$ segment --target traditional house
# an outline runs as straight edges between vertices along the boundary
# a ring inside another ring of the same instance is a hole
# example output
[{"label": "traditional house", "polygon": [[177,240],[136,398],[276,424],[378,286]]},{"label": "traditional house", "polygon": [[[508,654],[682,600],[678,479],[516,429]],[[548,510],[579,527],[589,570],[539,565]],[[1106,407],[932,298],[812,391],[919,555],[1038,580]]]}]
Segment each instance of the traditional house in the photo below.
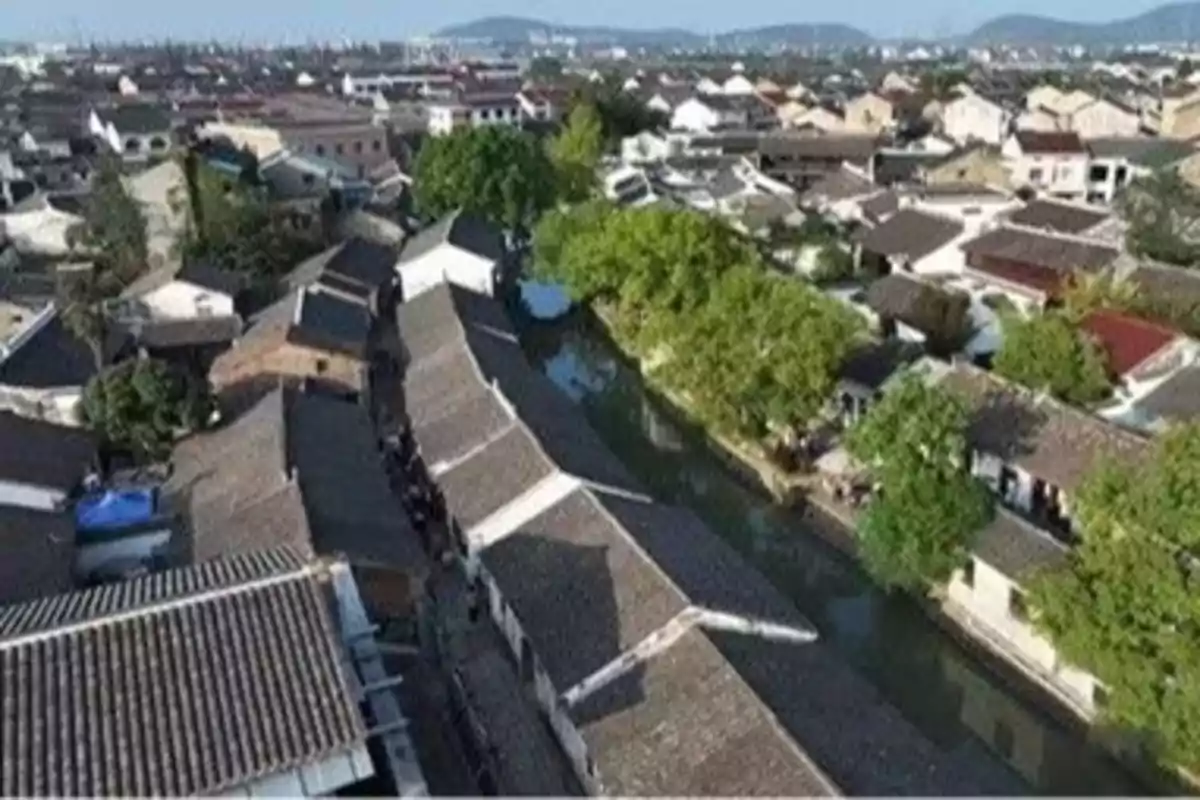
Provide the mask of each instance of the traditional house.
[{"label": "traditional house", "polygon": [[1145,393],[1166,374],[1191,360],[1197,350],[1196,345],[1174,329],[1126,314],[1109,310],[1095,310],[1080,319],[1079,329],[1097,344],[1104,355],[1110,376],[1116,383],[1119,394],[1126,398],[1135,398]]},{"label": "traditional house", "polygon": [[409,239],[402,251],[396,266],[399,272],[401,296],[407,301],[444,282],[454,283],[486,295],[497,295],[506,278],[505,271],[506,251],[502,234],[483,219],[458,210]]},{"label": "traditional house", "polygon": [[0,411],[0,507],[17,507],[45,512],[59,512],[65,509],[69,498],[81,488],[85,478],[97,468],[97,446],[93,437],[82,430],[19,416],[9,411]]},{"label": "traditional house", "polygon": [[873,92],[866,92],[845,104],[845,129],[850,132],[877,135],[891,128],[896,119],[896,106],[891,100]]},{"label": "traditional house", "polygon": [[877,226],[862,230],[854,237],[860,253],[861,268],[869,273],[882,276],[897,272],[910,272],[920,274],[956,274],[963,270],[963,259],[956,242],[965,230],[963,224],[950,217],[909,208],[899,211]]},{"label": "traditional house", "polygon": [[1028,187],[1055,197],[1072,200],[1085,200],[1087,192],[1088,151],[1077,133],[1042,133],[1019,131],[1008,138],[1002,149],[1012,184]]},{"label": "traditional house", "polygon": [[800,197],[801,206],[819,213],[829,215],[844,222],[849,222],[857,218],[860,210],[859,201],[881,193],[881,188],[871,181],[867,175],[848,166],[844,166],[839,170],[832,173],[810,186]]},{"label": "traditional house", "polygon": [[845,162],[864,171],[868,169],[877,144],[875,137],[856,135],[838,135],[814,136],[777,134],[763,136],[757,143],[756,166],[769,177],[786,182],[802,192],[822,178],[841,169]]},{"label": "traditional house", "polygon": [[1004,108],[977,94],[971,93],[959,97],[946,103],[942,110],[942,129],[946,135],[961,145],[966,145],[976,142],[997,146],[1002,144],[1007,134],[1010,120],[1009,114]]},{"label": "traditional house", "polygon": [[1066,116],[1067,129],[1075,132],[1084,139],[1108,137],[1136,137],[1142,129],[1141,117],[1137,110],[1115,100],[1102,97],[1091,101],[1077,108]]},{"label": "traditional house", "polygon": [[951,153],[932,163],[922,166],[923,182],[928,185],[952,184],[963,184],[987,185],[1007,189],[1013,188],[1010,182],[1010,176],[999,148],[982,144],[976,144]]},{"label": "traditional house", "polygon": [[1119,252],[1115,247],[1076,237],[1035,231],[1024,227],[1000,226],[962,243],[961,248],[966,257],[966,275],[1001,289],[1023,307],[1043,307],[1049,302],[1059,299],[1069,279],[1077,273],[1102,273],[1111,268],[1118,258]]},{"label": "traditional house", "polygon": [[1048,198],[1033,200],[1007,215],[1007,223],[1049,233],[1056,233],[1082,237],[1087,237],[1089,232],[1106,222],[1112,217],[1108,212],[1091,207]]},{"label": "traditional house", "polygon": [[398,277],[396,271],[398,256],[395,247],[358,236],[354,236],[312,257],[299,265],[282,280],[283,289],[288,292],[312,286],[366,306],[376,316],[394,305],[394,292]]}]

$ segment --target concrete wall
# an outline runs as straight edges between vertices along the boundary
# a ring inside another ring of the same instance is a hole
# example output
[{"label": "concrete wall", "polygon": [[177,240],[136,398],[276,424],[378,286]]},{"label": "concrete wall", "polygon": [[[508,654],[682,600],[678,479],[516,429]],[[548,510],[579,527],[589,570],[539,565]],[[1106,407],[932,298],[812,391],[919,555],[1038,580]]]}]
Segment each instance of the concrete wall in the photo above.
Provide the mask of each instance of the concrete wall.
[{"label": "concrete wall", "polygon": [[204,316],[231,316],[235,313],[234,302],[231,296],[182,281],[175,280],[144,295],[140,299],[153,318],[178,319],[191,319]]},{"label": "concrete wall", "polygon": [[66,499],[66,494],[58,490],[14,481],[0,480],[0,505],[14,506],[36,510],[52,512],[61,508]]},{"label": "concrete wall", "polygon": [[494,296],[500,271],[498,265],[489,260],[448,245],[442,245],[413,260],[403,264],[399,269],[403,297],[408,301],[446,281],[488,296]]}]

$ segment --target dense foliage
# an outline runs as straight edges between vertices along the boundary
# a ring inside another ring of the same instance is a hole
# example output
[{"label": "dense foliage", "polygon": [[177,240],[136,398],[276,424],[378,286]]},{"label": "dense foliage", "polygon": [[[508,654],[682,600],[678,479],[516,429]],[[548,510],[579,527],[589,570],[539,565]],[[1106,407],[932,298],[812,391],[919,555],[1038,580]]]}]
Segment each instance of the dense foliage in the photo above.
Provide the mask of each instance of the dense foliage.
[{"label": "dense foliage", "polygon": [[1104,399],[1111,391],[1105,356],[1102,350],[1078,329],[1068,316],[1061,313],[1050,312],[1027,318],[1011,315],[1005,319],[1003,343],[994,364],[995,371],[1003,377],[1032,389],[1047,392],[1055,397],[1073,404],[1083,405]]},{"label": "dense foliage", "polygon": [[589,196],[596,184],[596,172],[604,147],[602,124],[595,106],[589,103],[580,103],[575,106],[570,113],[565,127],[549,145],[549,155],[555,170],[560,200],[567,202],[580,202]]},{"label": "dense foliage", "polygon": [[85,388],[82,399],[84,421],[106,445],[128,451],[142,460],[154,460],[166,456],[177,433],[198,428],[205,424],[213,408],[212,399],[206,383],[161,361],[149,359],[140,359],[121,363],[107,369],[92,379]]},{"label": "dense foliage", "polygon": [[532,135],[504,126],[486,126],[479,128],[464,128],[445,136],[431,138],[421,149],[415,165],[414,190],[418,213],[430,219],[439,218],[460,208],[478,215],[507,230],[520,231],[530,229],[540,213],[554,203],[556,188],[555,171],[543,147]]},{"label": "dense foliage", "polygon": [[1127,248],[1134,254],[1170,264],[1189,267],[1200,267],[1200,190],[1186,181],[1177,171],[1166,169],[1134,183],[1125,193],[1122,203],[1123,214],[1128,222],[1126,241]]},{"label": "dense foliage", "polygon": [[757,440],[773,429],[802,426],[815,415],[832,390],[835,371],[859,331],[855,317],[802,282],[769,273],[753,245],[713,218],[698,213],[649,208],[619,210],[598,201],[571,209],[548,213],[533,236],[536,270],[541,278],[562,282],[576,301],[598,301],[611,311],[618,333],[643,351],[665,384],[686,394],[705,421],[726,432]]},{"label": "dense foliage", "polygon": [[946,580],[965,559],[972,536],[989,521],[993,509],[987,489],[972,478],[964,461],[968,415],[960,399],[912,374],[888,391],[848,435],[847,447],[856,458],[869,466],[882,491],[871,500],[859,523],[859,551],[869,571],[882,585],[915,589]]},{"label": "dense foliage", "polygon": [[84,223],[78,234],[78,246],[92,261],[91,269],[74,270],[60,282],[59,300],[64,322],[74,335],[87,344],[98,368],[103,365],[109,325],[104,303],[119,296],[122,290],[147,268],[148,254],[146,224],[139,204],[126,189],[116,159],[104,159],[100,163],[93,185],[93,190],[84,208]]},{"label": "dense foliage", "polygon": [[1183,291],[1172,294],[1161,292],[1149,293],[1141,291],[1135,283],[1117,278],[1109,274],[1079,276],[1070,282],[1064,297],[1066,310],[1073,318],[1080,319],[1090,311],[1106,309],[1124,312],[1174,328],[1193,337],[1200,337],[1200,297],[1194,292]]},{"label": "dense foliage", "polygon": [[1049,633],[1064,658],[1091,671],[1103,682],[1107,696],[1103,711],[1113,723],[1146,733],[1166,759],[1194,768],[1200,764],[1200,570],[1196,556],[1200,542],[1200,425],[1190,425],[1165,434],[1145,463],[1102,464],[1086,478],[1075,499],[1076,517],[1082,540],[1065,567],[1036,577],[1030,591],[1035,623]]},{"label": "dense foliage", "polygon": [[570,106],[574,108],[582,103],[594,106],[600,119],[606,145],[610,149],[616,149],[624,138],[649,130],[662,130],[669,126],[669,118],[661,112],[647,107],[636,95],[622,90],[619,86],[608,84],[590,84],[574,93]]}]

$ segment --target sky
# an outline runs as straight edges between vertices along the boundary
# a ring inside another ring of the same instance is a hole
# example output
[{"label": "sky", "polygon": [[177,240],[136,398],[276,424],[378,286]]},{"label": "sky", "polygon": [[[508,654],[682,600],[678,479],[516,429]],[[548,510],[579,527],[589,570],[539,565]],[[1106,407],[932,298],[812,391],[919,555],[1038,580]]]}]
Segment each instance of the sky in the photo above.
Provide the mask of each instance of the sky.
[{"label": "sky", "polygon": [[1009,13],[1033,13],[1080,21],[1100,21],[1133,15],[1157,6],[1156,0],[851,0],[821,3],[781,0],[598,0],[582,3],[547,0],[207,0],[184,2],[139,0],[0,0],[0,38],[69,41],[78,39],[123,40],[170,37],[193,40],[291,41],[351,39],[399,39],[431,33],[443,26],[492,15],[527,16],[558,24],[612,25],[626,27],[680,27],[707,33],[736,28],[788,22],[844,22],[883,37],[938,37],[964,32],[993,16]]}]

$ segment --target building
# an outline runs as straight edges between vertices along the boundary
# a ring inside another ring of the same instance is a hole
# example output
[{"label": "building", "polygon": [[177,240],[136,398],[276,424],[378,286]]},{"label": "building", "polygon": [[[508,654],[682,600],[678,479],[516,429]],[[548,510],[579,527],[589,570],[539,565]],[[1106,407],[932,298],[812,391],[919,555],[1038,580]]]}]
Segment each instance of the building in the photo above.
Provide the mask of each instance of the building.
[{"label": "building", "polygon": [[9,411],[0,411],[0,507],[15,507],[44,512],[61,512],[67,507],[68,499],[82,487],[85,478],[97,468],[97,446],[93,437],[82,430],[19,416]]},{"label": "building", "polygon": [[771,178],[786,182],[802,192],[822,178],[841,169],[845,163],[865,172],[869,171],[871,160],[878,144],[874,136],[833,134],[823,136],[794,134],[763,135],[757,144],[756,167]]},{"label": "building", "polygon": [[694,96],[676,106],[671,115],[670,128],[674,131],[686,131],[701,133],[724,130],[752,130],[773,126],[773,110],[756,95],[728,95],[714,94]]},{"label": "building", "polygon": [[997,104],[975,93],[968,93],[946,103],[942,111],[942,131],[960,145],[979,143],[996,146],[1001,145],[1008,133],[1010,116],[1006,110]]},{"label": "building", "polygon": [[[0,790],[12,795],[151,795],[250,794],[326,795],[348,790],[377,774],[367,744],[374,739],[399,793],[424,794],[426,790],[399,707],[354,584],[343,564],[310,562],[288,550],[267,550],[103,586],[7,606],[0,613],[0,668],[11,677],[0,692],[0,734],[9,749],[0,779]],[[45,734],[49,730],[73,732],[69,738]]]},{"label": "building", "polygon": [[507,90],[497,91],[482,91],[458,94],[449,100],[430,103],[427,107],[428,115],[428,132],[433,135],[446,135],[462,127],[477,128],[492,125],[519,127],[525,117],[522,104],[514,92]]},{"label": "building", "polygon": [[1018,131],[1007,139],[1002,149],[1012,183],[1063,199],[1084,200],[1087,195],[1087,181],[1090,156],[1078,133],[1041,133],[1029,131]]},{"label": "building", "polygon": [[1111,137],[1134,137],[1140,134],[1142,130],[1141,116],[1137,110],[1115,100],[1101,97],[1074,109],[1066,118],[1067,129],[1076,132],[1081,138],[1088,139]]},{"label": "building", "polygon": [[845,128],[848,132],[871,135],[878,135],[890,129],[895,122],[897,109],[892,101],[874,92],[867,92],[846,103],[844,110]]},{"label": "building", "polygon": [[282,288],[287,292],[313,287],[364,305],[376,316],[393,305],[396,280],[397,249],[391,245],[369,240],[361,236],[354,236],[312,257],[299,265],[282,280]]},{"label": "building", "polygon": [[1023,307],[1042,307],[1051,300],[1060,299],[1067,282],[1076,274],[1097,274],[1105,272],[1114,265],[1119,255],[1117,248],[1090,239],[1009,225],[1002,225],[960,244],[966,259],[966,274],[970,277],[996,287]]},{"label": "building", "polygon": [[399,274],[402,297],[407,301],[445,282],[453,283],[485,295],[496,295],[504,282],[505,248],[503,236],[486,221],[471,214],[458,211],[413,236],[403,248],[396,266]]},{"label": "building", "polygon": [[905,207],[875,227],[861,229],[854,239],[860,254],[860,267],[871,274],[886,275],[896,272],[909,272],[919,274],[956,274],[963,270],[963,258],[957,244],[965,229],[961,222],[949,216]]},{"label": "building", "polygon": [[387,164],[392,158],[386,128],[369,120],[292,120],[276,125],[281,144],[294,154],[332,160],[349,168],[355,178],[363,178],[369,173]]},{"label": "building", "polygon": [[[406,403],[421,459],[445,497],[460,557],[581,782],[591,793],[704,796],[934,793],[982,790],[956,763],[907,725],[825,647],[795,609],[689,511],[657,503],[648,497],[591,430],[578,408],[529,366],[498,304],[447,283],[398,308],[398,326],[408,354],[405,381]],[[863,759],[863,752],[888,752],[887,759]]]}]

